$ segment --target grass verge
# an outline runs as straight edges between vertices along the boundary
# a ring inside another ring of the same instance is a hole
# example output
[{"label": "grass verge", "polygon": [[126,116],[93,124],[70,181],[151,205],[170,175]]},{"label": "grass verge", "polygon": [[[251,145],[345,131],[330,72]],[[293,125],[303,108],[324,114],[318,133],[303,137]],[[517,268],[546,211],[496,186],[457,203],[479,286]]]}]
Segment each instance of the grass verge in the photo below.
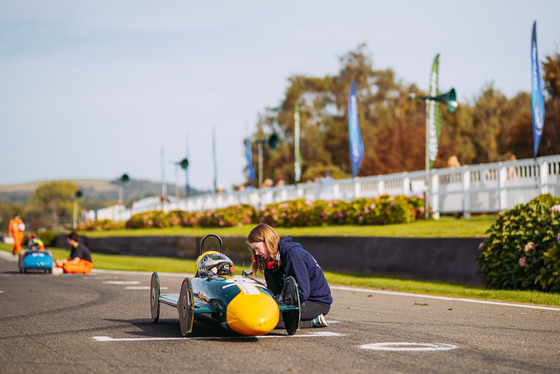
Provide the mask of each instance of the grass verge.
[{"label": "grass verge", "polygon": [[[300,236],[356,236],[379,237],[416,237],[420,238],[433,237],[447,238],[452,237],[484,237],[486,232],[495,220],[495,216],[491,215],[475,216],[468,219],[461,219],[445,216],[437,220],[421,220],[406,224],[362,226],[342,225],[336,226],[280,228],[275,228],[280,236],[291,235],[295,237]],[[159,236],[192,236],[201,237],[211,232],[223,236],[247,236],[254,225],[217,228],[192,228],[174,227],[158,229],[135,229],[131,230],[91,231],[80,232],[79,234],[94,238],[99,237]]]},{"label": "grass verge", "polygon": [[[343,285],[413,293],[468,298],[538,304],[545,305],[560,306],[560,294],[547,293],[531,291],[490,290],[479,287],[469,287],[459,284],[439,282],[417,281],[360,274],[345,274],[333,272],[324,272],[330,285]],[[191,260],[159,257],[144,257],[104,254],[93,253],[92,257],[96,269],[115,270],[180,273],[194,273],[195,261]],[[68,256],[69,250],[53,248],[50,250],[55,258],[64,258]],[[12,245],[0,244],[0,250],[11,253]],[[238,263],[235,273],[240,274],[243,269]]]}]

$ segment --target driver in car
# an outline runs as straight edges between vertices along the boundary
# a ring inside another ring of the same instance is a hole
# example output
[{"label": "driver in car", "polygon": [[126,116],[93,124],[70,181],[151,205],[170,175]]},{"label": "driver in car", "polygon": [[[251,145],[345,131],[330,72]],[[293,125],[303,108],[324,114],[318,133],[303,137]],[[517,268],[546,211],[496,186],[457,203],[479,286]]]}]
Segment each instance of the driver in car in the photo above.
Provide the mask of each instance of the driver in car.
[{"label": "driver in car", "polygon": [[208,276],[216,276],[220,275],[225,276],[233,276],[234,270],[234,265],[232,260],[223,254],[215,251],[209,251],[200,256],[197,260],[196,264],[197,271],[196,275],[201,277]]}]

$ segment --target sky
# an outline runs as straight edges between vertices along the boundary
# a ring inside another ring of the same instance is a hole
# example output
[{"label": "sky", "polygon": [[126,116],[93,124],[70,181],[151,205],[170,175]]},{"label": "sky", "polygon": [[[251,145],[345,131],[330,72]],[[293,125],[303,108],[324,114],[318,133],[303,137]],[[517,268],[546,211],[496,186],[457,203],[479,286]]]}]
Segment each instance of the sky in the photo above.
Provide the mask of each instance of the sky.
[{"label": "sky", "polygon": [[536,19],[539,58],[560,52],[560,1],[556,0],[385,1],[327,0],[294,1],[84,0],[0,0],[0,185],[53,180],[97,179],[114,180],[126,173],[133,179],[185,184],[185,173],[174,165],[188,154],[190,186],[199,189],[212,189],[214,181],[212,134],[216,137],[217,184],[227,189],[244,182],[246,162],[243,138],[255,131],[258,114],[280,104],[292,75],[322,76],[338,74],[341,57],[365,42],[375,70],[392,68],[398,80],[426,90],[433,57],[439,52],[440,93],[455,87],[459,102],[472,102],[489,83],[509,97],[531,89],[530,44],[532,25]]}]

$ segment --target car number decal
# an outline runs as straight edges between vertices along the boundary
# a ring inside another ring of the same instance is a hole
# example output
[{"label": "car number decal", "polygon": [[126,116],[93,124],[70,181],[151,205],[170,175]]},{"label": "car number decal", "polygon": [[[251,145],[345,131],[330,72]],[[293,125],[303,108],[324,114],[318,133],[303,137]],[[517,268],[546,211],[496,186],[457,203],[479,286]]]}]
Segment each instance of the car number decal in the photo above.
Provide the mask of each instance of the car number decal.
[{"label": "car number decal", "polygon": [[252,295],[259,294],[259,291],[255,285],[249,283],[241,282],[243,283],[238,283],[239,288],[246,294],[244,295]]}]

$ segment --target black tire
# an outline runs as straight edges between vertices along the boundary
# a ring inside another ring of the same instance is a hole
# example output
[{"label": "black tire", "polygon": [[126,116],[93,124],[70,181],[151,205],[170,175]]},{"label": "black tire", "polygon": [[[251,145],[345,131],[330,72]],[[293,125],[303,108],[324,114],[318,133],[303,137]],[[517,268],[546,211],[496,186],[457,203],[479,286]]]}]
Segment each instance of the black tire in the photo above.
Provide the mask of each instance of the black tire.
[{"label": "black tire", "polygon": [[160,295],[160,287],[158,273],[154,272],[151,279],[150,295],[150,299],[151,315],[153,323],[157,323],[159,319],[160,307],[159,297]]},{"label": "black tire", "polygon": [[183,336],[187,336],[192,330],[194,319],[194,305],[192,288],[190,280],[187,278],[185,278],[181,286],[179,298],[177,306],[179,317],[180,329]]},{"label": "black tire", "polygon": [[19,268],[19,272],[22,273],[23,273],[23,269],[21,268]]},{"label": "black tire", "polygon": [[291,306],[297,306],[297,310],[287,310],[282,312],[282,316],[285,326],[288,335],[293,335],[299,329],[300,323],[300,304],[298,286],[296,281],[292,276],[288,276],[285,280],[281,294],[283,302]]}]

